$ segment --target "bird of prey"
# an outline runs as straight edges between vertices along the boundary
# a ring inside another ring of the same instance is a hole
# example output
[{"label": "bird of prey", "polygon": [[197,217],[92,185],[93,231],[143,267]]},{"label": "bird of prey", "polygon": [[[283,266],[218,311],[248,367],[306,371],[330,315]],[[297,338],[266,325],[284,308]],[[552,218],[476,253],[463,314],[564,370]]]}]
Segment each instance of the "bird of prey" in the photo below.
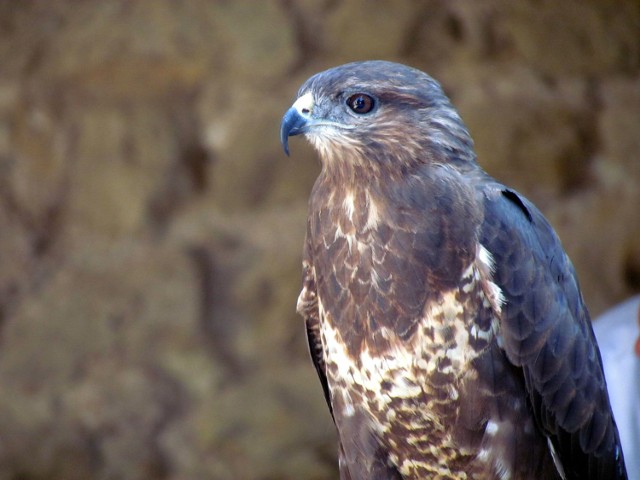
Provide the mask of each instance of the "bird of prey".
[{"label": "bird of prey", "polygon": [[470,134],[438,83],[422,71],[390,62],[370,61],[343,65],[311,76],[300,88],[297,98],[281,122],[281,141],[287,155],[289,136],[303,134],[319,153],[322,169],[311,193],[303,262],[303,286],[296,308],[305,320],[311,354],[338,432],[340,479],[626,479],[626,473],[617,428],[611,412],[600,356],[572,265],[551,226],[531,201],[487,175],[477,163]]}]

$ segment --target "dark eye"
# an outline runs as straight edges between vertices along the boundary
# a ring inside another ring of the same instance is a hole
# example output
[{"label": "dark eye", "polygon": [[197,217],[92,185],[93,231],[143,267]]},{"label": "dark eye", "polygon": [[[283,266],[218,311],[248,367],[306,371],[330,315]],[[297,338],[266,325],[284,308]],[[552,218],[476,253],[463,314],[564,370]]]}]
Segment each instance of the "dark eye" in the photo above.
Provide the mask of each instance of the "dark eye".
[{"label": "dark eye", "polygon": [[366,94],[362,93],[358,93],[350,96],[347,100],[347,104],[352,111],[358,114],[364,114],[368,113],[373,109],[374,105],[374,99],[370,96]]}]

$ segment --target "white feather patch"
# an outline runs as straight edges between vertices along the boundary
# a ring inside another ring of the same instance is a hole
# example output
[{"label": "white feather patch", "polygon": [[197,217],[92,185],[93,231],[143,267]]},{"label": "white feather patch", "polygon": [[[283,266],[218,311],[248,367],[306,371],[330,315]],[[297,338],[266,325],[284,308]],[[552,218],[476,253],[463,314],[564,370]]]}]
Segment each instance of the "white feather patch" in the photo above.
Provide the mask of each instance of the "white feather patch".
[{"label": "white feather patch", "polygon": [[353,221],[353,216],[355,209],[355,198],[353,192],[347,192],[343,201],[343,207],[350,221]]},{"label": "white feather patch", "polygon": [[364,231],[375,229],[379,225],[380,219],[380,214],[378,206],[367,192],[367,202],[368,212],[367,221],[364,227]]},{"label": "white feather patch", "polygon": [[498,315],[500,314],[505,300],[502,291],[498,285],[493,282],[493,274],[495,270],[494,260],[492,255],[483,245],[479,244],[476,257],[479,264],[479,270],[484,281],[483,284],[483,288],[492,308]]},{"label": "white feather patch", "polygon": [[567,478],[566,477],[563,466],[554,446],[550,438],[547,437],[547,441],[549,449],[551,453],[551,455],[557,470],[563,480]]}]

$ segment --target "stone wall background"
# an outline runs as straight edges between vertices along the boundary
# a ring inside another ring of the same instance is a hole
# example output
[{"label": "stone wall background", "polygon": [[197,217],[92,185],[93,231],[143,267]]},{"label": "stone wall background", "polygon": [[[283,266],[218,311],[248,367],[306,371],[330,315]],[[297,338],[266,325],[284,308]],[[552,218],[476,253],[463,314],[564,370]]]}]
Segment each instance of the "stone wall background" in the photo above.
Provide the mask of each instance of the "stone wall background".
[{"label": "stone wall background", "polygon": [[141,0],[137,1],[1,0],[0,17],[0,480],[149,479],[335,479],[334,432],[306,349],[301,320],[295,314],[307,196],[319,168],[312,151],[303,141],[292,140],[292,158],[285,158],[278,143],[279,121],[303,80],[316,71],[350,60],[377,58],[406,62],[430,73],[444,84],[475,138],[480,161],[490,173],[529,196],[548,215],[574,261],[593,315],[640,289],[640,4],[635,0],[344,1],[332,0],[203,1]]}]

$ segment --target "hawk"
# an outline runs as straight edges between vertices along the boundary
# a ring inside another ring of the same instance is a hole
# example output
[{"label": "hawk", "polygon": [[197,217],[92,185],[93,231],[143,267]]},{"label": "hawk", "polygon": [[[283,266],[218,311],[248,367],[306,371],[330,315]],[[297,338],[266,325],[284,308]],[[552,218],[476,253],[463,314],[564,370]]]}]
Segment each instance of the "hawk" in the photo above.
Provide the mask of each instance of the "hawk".
[{"label": "hawk", "polygon": [[617,429],[610,406],[599,352],[573,268],[551,226],[535,206],[523,196],[493,179],[479,167],[469,132],[437,82],[419,70],[382,60],[346,64],[314,75],[303,84],[294,103],[281,120],[281,142],[288,155],[288,137],[303,133],[318,152],[323,166],[311,193],[303,260],[303,286],[296,309],[305,319],[310,351],[338,432],[341,480],[387,479],[626,479],[626,472]]}]

